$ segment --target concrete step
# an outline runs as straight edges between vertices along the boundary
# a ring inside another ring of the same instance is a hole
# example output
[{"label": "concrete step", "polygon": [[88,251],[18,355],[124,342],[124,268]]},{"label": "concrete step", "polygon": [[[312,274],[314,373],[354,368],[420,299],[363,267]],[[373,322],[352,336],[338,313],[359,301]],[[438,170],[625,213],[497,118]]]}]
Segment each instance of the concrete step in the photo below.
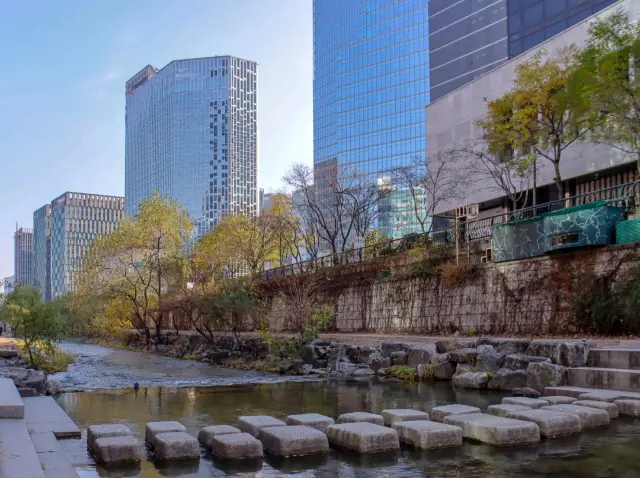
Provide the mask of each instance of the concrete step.
[{"label": "concrete step", "polygon": [[640,349],[594,349],[589,352],[587,365],[590,367],[609,368],[621,369],[640,370]]},{"label": "concrete step", "polygon": [[81,434],[80,430],[53,398],[49,396],[43,396],[39,397],[32,397],[23,399],[25,406],[25,417],[30,433],[42,433],[49,432],[53,433],[56,438],[79,438]]},{"label": "concrete step", "polygon": [[4,378],[0,378],[0,419],[19,419],[24,418],[24,403],[12,379],[2,377]]},{"label": "concrete step", "polygon": [[45,478],[44,472],[41,463],[32,443],[30,436],[28,432],[25,420],[21,419],[5,419],[0,422],[0,478]]},{"label": "concrete step", "polygon": [[[599,389],[573,386],[559,386],[555,387],[545,387],[545,396],[567,396],[577,398],[582,394],[596,392],[602,392],[604,389]],[[620,390],[613,390],[607,389],[606,391],[618,396],[628,399],[640,400],[640,393]]]},{"label": "concrete step", "polygon": [[567,376],[569,385],[580,387],[586,387],[600,389],[612,389],[633,392],[640,392],[640,370],[593,367],[577,367],[567,369]]}]

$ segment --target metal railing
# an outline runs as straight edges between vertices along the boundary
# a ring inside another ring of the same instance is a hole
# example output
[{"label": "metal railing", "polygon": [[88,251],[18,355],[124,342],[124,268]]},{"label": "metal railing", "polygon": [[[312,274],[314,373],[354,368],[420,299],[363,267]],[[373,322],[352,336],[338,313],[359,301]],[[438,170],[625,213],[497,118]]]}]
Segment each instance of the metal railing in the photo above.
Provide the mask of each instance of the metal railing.
[{"label": "metal railing", "polygon": [[[612,205],[625,208],[628,212],[636,207],[636,198],[640,198],[640,181],[632,182],[534,206],[486,217],[466,221],[458,228],[467,244],[491,238],[493,227],[506,223],[533,218],[551,212],[605,200],[610,201]],[[407,251],[419,245],[428,245],[438,247],[456,244],[456,236],[455,225],[421,233],[411,234],[404,237],[356,249],[352,249],[270,269],[263,272],[263,278],[268,280],[299,273],[308,272],[341,265],[356,264],[369,259],[397,254]]]}]

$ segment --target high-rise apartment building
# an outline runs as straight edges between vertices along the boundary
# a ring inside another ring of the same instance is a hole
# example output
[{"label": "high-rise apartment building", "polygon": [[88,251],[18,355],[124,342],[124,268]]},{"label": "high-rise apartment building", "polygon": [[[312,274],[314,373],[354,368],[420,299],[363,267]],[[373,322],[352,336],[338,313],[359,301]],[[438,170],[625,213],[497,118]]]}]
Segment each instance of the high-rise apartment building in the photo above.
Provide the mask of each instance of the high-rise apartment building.
[{"label": "high-rise apartment building", "polygon": [[409,165],[416,157],[424,157],[425,139],[424,108],[429,102],[429,71],[428,0],[381,1],[367,0],[313,0],[314,79],[314,166],[316,187],[321,188],[327,176],[345,169],[351,174],[363,174],[370,176],[373,183],[397,167]]},{"label": "high-rise apartment building", "polygon": [[258,154],[257,95],[258,65],[254,62],[230,56],[208,57],[173,61],[160,70],[148,65],[126,83],[125,183],[126,215],[134,215],[140,203],[157,192],[177,200],[194,219],[198,236],[204,234],[217,224],[222,216],[228,214],[242,214],[253,216],[258,215]]},{"label": "high-rise apartment building", "polygon": [[9,277],[5,277],[2,281],[2,286],[3,292],[4,294],[8,294],[12,292],[14,290],[15,286],[15,280],[14,276],[7,276]]},{"label": "high-rise apartment building", "polygon": [[532,48],[612,4],[618,0],[431,0],[429,7],[430,83],[430,100],[434,101],[492,70],[514,57]]},{"label": "high-rise apartment building", "polygon": [[16,226],[16,231],[14,237],[14,280],[15,286],[26,285],[33,285],[33,257],[34,253],[33,244],[33,233],[32,229]]},{"label": "high-rise apartment building", "polygon": [[33,286],[40,290],[42,299],[46,301],[51,301],[51,225],[50,220],[51,206],[46,204],[34,212],[33,217],[34,252],[33,271]]},{"label": "high-rise apartment building", "polygon": [[74,280],[91,243],[98,237],[112,233],[124,216],[124,198],[120,197],[71,192],[67,192],[52,201],[50,210],[51,292],[51,299],[74,290]]}]

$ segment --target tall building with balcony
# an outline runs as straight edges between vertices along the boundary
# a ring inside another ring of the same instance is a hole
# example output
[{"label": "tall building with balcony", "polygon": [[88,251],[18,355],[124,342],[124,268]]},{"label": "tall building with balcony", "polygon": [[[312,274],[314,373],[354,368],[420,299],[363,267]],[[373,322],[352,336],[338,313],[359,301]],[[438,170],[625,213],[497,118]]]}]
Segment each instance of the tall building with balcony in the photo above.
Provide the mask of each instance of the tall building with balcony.
[{"label": "tall building with balcony", "polygon": [[328,176],[345,169],[351,174],[362,174],[370,177],[373,184],[380,178],[390,176],[393,169],[409,165],[418,157],[423,157],[426,137],[424,108],[429,102],[429,40],[428,21],[430,0],[379,1],[369,0],[313,0],[314,81],[313,95],[314,105],[314,166],[316,187],[321,189]]},{"label": "tall building with balcony", "polygon": [[51,208],[50,204],[46,204],[34,212],[33,217],[34,252],[33,271],[33,286],[40,290],[42,299],[46,301],[51,301],[51,221],[50,223]]},{"label": "tall building with balcony", "polygon": [[612,4],[618,0],[431,0],[429,6],[430,84],[430,98],[433,102],[505,63],[510,59],[533,48]]},{"label": "tall building with balcony", "polygon": [[33,285],[33,260],[34,256],[33,239],[33,232],[31,228],[18,227],[16,224],[16,231],[14,237],[14,282],[15,286],[28,285]]},{"label": "tall building with balcony", "polygon": [[55,298],[74,290],[74,281],[85,256],[91,244],[97,237],[109,234],[114,231],[124,216],[124,197],[71,192],[67,192],[52,201],[50,208],[50,256],[51,298]]},{"label": "tall building with balcony", "polygon": [[125,182],[126,215],[134,215],[140,203],[157,192],[164,196],[174,198],[190,215],[194,221],[196,235],[200,236],[215,226],[225,214],[243,214],[253,217],[258,214],[258,147],[257,96],[258,66],[255,62],[230,56],[217,56],[205,58],[174,60],[162,69],[146,66],[126,83]]}]

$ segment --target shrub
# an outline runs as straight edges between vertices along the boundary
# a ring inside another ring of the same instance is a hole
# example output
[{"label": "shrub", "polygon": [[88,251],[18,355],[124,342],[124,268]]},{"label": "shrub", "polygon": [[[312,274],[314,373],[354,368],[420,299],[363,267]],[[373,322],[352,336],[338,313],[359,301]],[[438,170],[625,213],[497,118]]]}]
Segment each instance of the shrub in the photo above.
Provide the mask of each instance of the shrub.
[{"label": "shrub", "polygon": [[395,378],[401,380],[416,381],[418,377],[417,376],[417,369],[413,367],[399,365],[386,368],[385,372],[388,377]]}]

